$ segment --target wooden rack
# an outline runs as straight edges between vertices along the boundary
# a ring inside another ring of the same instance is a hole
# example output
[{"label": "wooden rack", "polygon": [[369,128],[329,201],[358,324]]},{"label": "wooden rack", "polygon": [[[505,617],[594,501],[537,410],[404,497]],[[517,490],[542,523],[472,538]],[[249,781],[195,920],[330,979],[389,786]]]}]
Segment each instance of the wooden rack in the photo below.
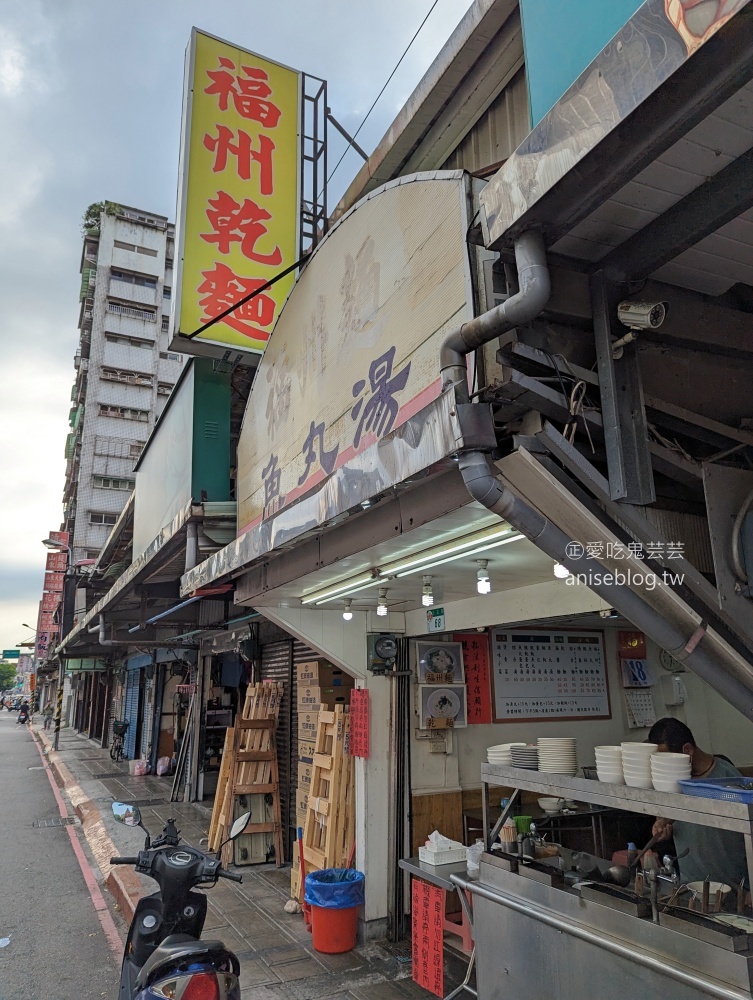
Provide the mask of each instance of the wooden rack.
[{"label": "wooden rack", "polygon": [[[208,846],[211,851],[216,851],[227,837],[237,810],[236,801],[239,796],[272,795],[272,819],[264,822],[250,822],[243,836],[258,834],[272,834],[277,867],[283,863],[284,853],[280,806],[279,774],[275,738],[279,711],[284,689],[283,683],[249,685],[242,712],[236,719],[235,726],[227,730],[209,833]],[[229,863],[233,845],[227,844],[223,851],[223,863]]]},{"label": "wooden rack", "polygon": [[[349,865],[355,833],[355,796],[353,759],[349,753],[349,715],[346,707],[337,705],[332,711],[320,710],[312,771],[312,778],[303,833],[303,848],[306,873],[331,868],[345,868]],[[291,895],[301,901],[303,890],[300,869],[293,868],[291,879]]]}]

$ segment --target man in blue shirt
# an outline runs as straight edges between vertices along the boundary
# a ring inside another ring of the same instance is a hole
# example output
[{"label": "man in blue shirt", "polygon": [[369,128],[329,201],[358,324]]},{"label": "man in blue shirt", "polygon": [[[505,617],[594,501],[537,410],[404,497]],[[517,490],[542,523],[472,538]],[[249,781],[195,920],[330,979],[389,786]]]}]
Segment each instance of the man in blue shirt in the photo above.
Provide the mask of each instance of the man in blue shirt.
[{"label": "man in blue shirt", "polygon": [[[688,847],[690,853],[679,862],[681,878],[685,883],[709,879],[724,883],[734,888],[748,875],[744,840],[741,834],[709,827],[657,818],[651,832],[665,840],[673,838],[678,856]],[[668,717],[657,721],[649,732],[648,742],[658,744],[658,752],[686,753],[691,757],[691,777],[712,779],[742,776],[727,758],[706,753],[696,745],[692,732],[685,724],[674,718]]]}]

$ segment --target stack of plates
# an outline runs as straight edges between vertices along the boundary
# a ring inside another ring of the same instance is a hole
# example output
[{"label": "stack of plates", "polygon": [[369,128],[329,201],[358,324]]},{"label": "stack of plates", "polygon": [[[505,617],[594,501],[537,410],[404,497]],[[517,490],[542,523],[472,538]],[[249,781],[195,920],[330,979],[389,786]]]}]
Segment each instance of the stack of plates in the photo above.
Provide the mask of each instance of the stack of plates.
[{"label": "stack of plates", "polygon": [[638,788],[649,789],[654,788],[651,773],[651,757],[658,749],[657,744],[623,742],[622,747],[623,771],[626,785]]},{"label": "stack of plates", "polygon": [[526,746],[522,743],[506,743],[487,748],[487,755],[488,763],[492,764],[496,764],[504,766],[512,766],[511,752],[511,747],[516,746]]},{"label": "stack of plates", "polygon": [[599,781],[615,784],[625,784],[623,769],[622,750],[621,746],[610,746],[605,745],[595,747],[596,767]]},{"label": "stack of plates", "polygon": [[513,766],[530,770],[538,770],[538,750],[536,745],[525,745],[511,745],[511,757]]},{"label": "stack of plates", "polygon": [[541,738],[537,739],[538,755],[538,767],[540,771],[574,776],[577,774],[577,742],[575,738]]},{"label": "stack of plates", "polygon": [[691,758],[688,754],[667,752],[665,753],[654,753],[650,759],[651,775],[654,789],[661,791],[679,793],[681,789],[677,781],[689,779],[691,775]]}]

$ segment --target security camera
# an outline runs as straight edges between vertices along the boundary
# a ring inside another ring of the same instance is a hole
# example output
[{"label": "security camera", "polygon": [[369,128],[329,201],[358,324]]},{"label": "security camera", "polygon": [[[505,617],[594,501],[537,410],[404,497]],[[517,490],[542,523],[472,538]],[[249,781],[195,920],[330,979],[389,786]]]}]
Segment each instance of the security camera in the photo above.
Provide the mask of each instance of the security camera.
[{"label": "security camera", "polygon": [[662,325],[667,317],[669,302],[645,302],[626,300],[618,304],[618,317],[620,322],[630,329],[636,330],[657,329]]}]

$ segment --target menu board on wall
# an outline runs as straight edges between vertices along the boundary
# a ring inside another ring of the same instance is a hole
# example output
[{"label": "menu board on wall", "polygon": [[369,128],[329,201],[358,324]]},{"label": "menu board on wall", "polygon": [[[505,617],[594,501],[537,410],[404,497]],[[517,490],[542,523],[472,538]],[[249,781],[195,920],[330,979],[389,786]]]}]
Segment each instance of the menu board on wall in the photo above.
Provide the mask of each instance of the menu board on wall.
[{"label": "menu board on wall", "polygon": [[516,720],[607,718],[611,717],[603,632],[584,630],[576,631],[499,628],[492,630],[493,661],[494,717],[497,722]]}]

